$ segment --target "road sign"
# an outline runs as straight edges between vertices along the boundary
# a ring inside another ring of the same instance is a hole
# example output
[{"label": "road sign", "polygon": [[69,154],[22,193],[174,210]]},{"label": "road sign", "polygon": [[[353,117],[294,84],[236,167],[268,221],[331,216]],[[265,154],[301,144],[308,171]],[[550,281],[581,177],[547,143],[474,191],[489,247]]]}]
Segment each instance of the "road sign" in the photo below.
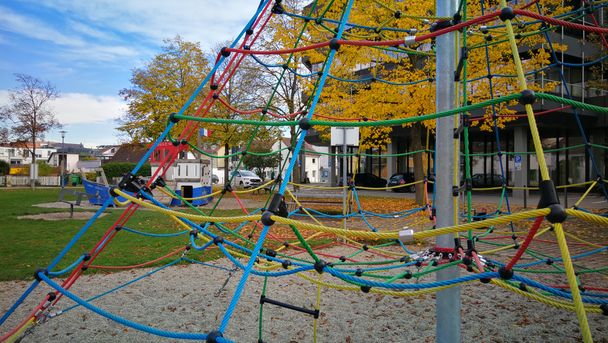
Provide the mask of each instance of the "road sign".
[{"label": "road sign", "polygon": [[346,146],[359,146],[359,127],[331,127],[331,146],[343,146],[345,142],[344,141],[344,135],[346,132]]},{"label": "road sign", "polygon": [[515,155],[514,158],[514,167],[516,171],[520,171],[522,168],[522,156],[520,155]]}]

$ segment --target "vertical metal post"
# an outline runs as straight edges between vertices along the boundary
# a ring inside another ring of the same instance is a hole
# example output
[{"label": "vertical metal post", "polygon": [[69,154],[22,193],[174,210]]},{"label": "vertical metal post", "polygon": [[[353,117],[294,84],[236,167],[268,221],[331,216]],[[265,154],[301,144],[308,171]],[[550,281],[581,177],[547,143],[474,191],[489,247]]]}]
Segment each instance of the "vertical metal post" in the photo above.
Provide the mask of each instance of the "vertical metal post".
[{"label": "vertical metal post", "polygon": [[[64,186],[64,176],[67,156],[65,152],[64,143],[65,134],[68,132],[64,130],[61,130],[60,132],[62,140],[62,145],[61,147],[62,153],[58,155],[60,166],[60,186],[63,190]],[[61,158],[63,153],[63,159]]]},{"label": "vertical metal post", "polygon": [[342,151],[343,155],[342,160],[342,164],[343,190],[343,215],[345,216],[343,220],[343,228],[346,229],[346,214],[348,213],[347,208],[347,201],[348,189],[349,183],[348,185],[347,166],[347,158],[346,154],[347,148],[347,127],[343,127],[343,142]]},{"label": "vertical metal post", "polygon": [[[436,228],[454,226],[454,204],[452,192],[453,177],[451,173],[454,161],[454,143],[453,132],[455,120],[453,115],[437,119],[436,140],[436,171],[436,189],[437,193],[435,205],[437,213]],[[455,46],[455,33],[439,35],[436,39],[436,112],[440,112],[453,108],[455,104],[455,84],[453,79],[455,68],[455,56],[457,52]],[[461,342],[461,319],[460,312],[461,306],[460,287],[453,287],[436,293],[436,342]],[[451,17],[455,14],[457,7],[457,0],[436,1],[436,17]],[[457,278],[459,273],[458,267],[455,266],[437,271],[437,281]],[[437,237],[436,244],[440,247],[454,248],[454,235],[442,235]]]}]

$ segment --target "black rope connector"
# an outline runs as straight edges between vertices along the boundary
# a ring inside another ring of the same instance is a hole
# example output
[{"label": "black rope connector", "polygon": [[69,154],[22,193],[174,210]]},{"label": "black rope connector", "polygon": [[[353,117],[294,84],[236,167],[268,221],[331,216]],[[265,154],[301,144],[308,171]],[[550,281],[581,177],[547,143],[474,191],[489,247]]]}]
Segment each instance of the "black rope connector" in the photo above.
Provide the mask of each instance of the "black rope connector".
[{"label": "black rope connector", "polygon": [[560,223],[564,222],[567,218],[567,214],[565,208],[560,204],[554,204],[549,206],[550,212],[546,217],[547,220],[551,223]]},{"label": "black rope connector", "polygon": [[187,244],[185,247],[186,252],[187,251],[191,250],[192,247],[191,244]]},{"label": "black rope connector", "polygon": [[273,214],[272,212],[268,211],[264,211],[261,217],[261,222],[266,226],[271,226],[276,222],[270,218]]},{"label": "black rope connector", "polygon": [[335,38],[334,38],[330,40],[329,45],[330,49],[333,50],[339,50],[340,46],[340,45],[337,39]]},{"label": "black rope connector", "polygon": [[439,21],[432,23],[429,30],[431,33],[448,27],[452,26],[452,21],[450,20],[442,20],[440,21]]},{"label": "black rope connector", "polygon": [[551,265],[555,262],[550,258],[549,258],[544,262],[548,265]]},{"label": "black rope connector", "polygon": [[92,258],[91,257],[90,253],[84,253],[83,256],[83,261],[88,261]]},{"label": "black rope connector", "polygon": [[51,302],[55,300],[57,296],[56,295],[54,292],[51,292],[47,293],[47,301]]},{"label": "black rope connector", "polygon": [[282,266],[284,269],[288,269],[291,264],[292,264],[291,261],[287,260],[283,260],[285,261],[282,261]]},{"label": "black rope connector", "polygon": [[412,275],[411,271],[407,270],[409,271],[406,271],[403,277],[406,279],[411,279],[413,277],[413,273]]},{"label": "black rope connector", "polygon": [[521,92],[521,97],[519,101],[522,105],[532,104],[536,101],[536,97],[534,91],[530,90],[531,89],[526,89]]},{"label": "black rope connector", "polygon": [[461,13],[458,12],[454,14],[452,18],[452,25],[455,25],[461,22],[462,18],[462,17]]},{"label": "black rope connector", "polygon": [[485,40],[488,41],[488,42],[493,40],[493,36],[491,34],[487,34],[489,35],[485,36]]},{"label": "black rope connector", "polygon": [[537,208],[549,208],[550,212],[545,218],[551,223],[561,223],[565,221],[567,217],[567,214],[563,206],[559,203],[559,199],[557,195],[557,192],[552,180],[544,180],[540,182],[539,186],[541,194],[540,200]]},{"label": "black rope connector", "polygon": [[312,126],[310,123],[308,118],[303,118],[299,120],[299,127],[303,130],[309,130]]},{"label": "black rope connector", "polygon": [[88,267],[87,265],[83,265],[80,269],[82,270],[80,271],[85,271],[89,268]]},{"label": "black rope connector", "polygon": [[514,274],[513,270],[511,269],[507,269],[503,266],[504,267],[499,268],[498,272],[501,279],[508,280],[512,278]]},{"label": "black rope connector", "polygon": [[271,249],[266,249],[266,253],[265,254],[270,257],[274,257],[273,258],[277,256],[277,252],[275,250]]},{"label": "black rope connector", "polygon": [[361,286],[361,291],[364,293],[369,293],[369,292],[371,289],[371,287],[366,285],[362,285],[364,286]]},{"label": "black rope connector", "polygon": [[604,315],[608,316],[608,304],[602,304],[601,303],[600,308],[602,311],[603,315]]},{"label": "black rope connector", "polygon": [[394,16],[396,19],[400,19],[402,15],[402,12],[398,10],[394,12]]},{"label": "black rope connector", "polygon": [[209,343],[216,343],[219,341],[216,339],[224,337],[223,336],[223,334],[221,332],[217,331],[212,331],[207,334],[206,342]]},{"label": "black rope connector", "polygon": [[43,268],[37,268],[34,274],[34,278],[38,281],[42,281],[42,280],[39,275],[39,273],[43,273],[44,275],[48,276],[48,270]]},{"label": "black rope connector", "polygon": [[515,14],[512,8],[510,7],[504,7],[503,9],[502,7],[499,17],[503,22],[507,20],[512,20],[514,17],[515,19]]},{"label": "black rope connector", "polygon": [[491,278],[480,278],[480,282],[484,284],[486,284],[491,282]]},{"label": "black rope connector", "polygon": [[196,237],[198,234],[198,229],[194,229],[190,231],[189,235],[192,236]]},{"label": "black rope connector", "polygon": [[521,283],[520,281],[519,286],[518,288],[522,291],[527,292],[528,290],[526,284],[522,282]]},{"label": "black rope connector", "polygon": [[214,93],[212,97],[212,98],[216,100],[219,99],[219,95],[216,93]]},{"label": "black rope connector", "polygon": [[365,244],[362,246],[362,248],[365,252],[366,251],[370,248]]},{"label": "black rope connector", "polygon": [[284,247],[289,247],[290,243],[288,241],[284,241],[283,243]]},{"label": "black rope connector", "polygon": [[226,183],[223,189],[222,190],[222,194],[225,194],[227,192],[232,192],[232,187],[230,183]]},{"label": "black rope connector", "polygon": [[211,84],[210,87],[211,90],[217,90],[218,88],[218,84]]},{"label": "black rope connector", "polygon": [[166,183],[163,177],[159,176],[158,176],[154,183],[157,187],[165,187],[166,185]]},{"label": "black rope connector", "polygon": [[221,48],[221,52],[220,50],[222,56],[224,57],[228,57],[230,54],[230,50],[229,52],[227,47],[225,47]]},{"label": "black rope connector", "polygon": [[222,236],[216,236],[215,238],[214,236],[213,243],[216,245],[223,243],[224,243],[224,240]]},{"label": "black rope connector", "polygon": [[115,190],[116,190],[116,187],[110,187],[109,192],[109,194],[113,197],[118,197],[118,195]]},{"label": "black rope connector", "polygon": [[284,13],[284,9],[280,2],[276,2],[271,11],[272,13],[277,14],[282,14]]},{"label": "black rope connector", "polygon": [[340,256],[339,259],[341,262],[345,262],[346,261],[346,257],[344,256]]},{"label": "black rope connector", "polygon": [[364,271],[360,268],[359,268],[355,271],[355,275],[359,277],[362,276],[363,272]]},{"label": "black rope connector", "polygon": [[247,28],[246,34],[248,35],[252,35],[254,32],[254,30],[250,28],[248,30]]},{"label": "black rope connector", "polygon": [[320,274],[322,274],[325,267],[327,265],[325,261],[323,260],[319,260],[314,263],[314,269]]},{"label": "black rope connector", "polygon": [[115,228],[114,228],[117,232],[123,229],[123,227],[121,226],[115,226]]},{"label": "black rope connector", "polygon": [[176,140],[174,140],[171,142],[173,146],[178,146],[180,143],[180,141]]},{"label": "black rope connector", "polygon": [[171,113],[169,116],[169,118],[170,122],[175,123],[179,122],[180,119],[179,119],[174,116],[178,115],[175,113]]},{"label": "black rope connector", "polygon": [[189,142],[185,139],[182,139],[180,142],[181,145],[187,145],[188,143]]}]

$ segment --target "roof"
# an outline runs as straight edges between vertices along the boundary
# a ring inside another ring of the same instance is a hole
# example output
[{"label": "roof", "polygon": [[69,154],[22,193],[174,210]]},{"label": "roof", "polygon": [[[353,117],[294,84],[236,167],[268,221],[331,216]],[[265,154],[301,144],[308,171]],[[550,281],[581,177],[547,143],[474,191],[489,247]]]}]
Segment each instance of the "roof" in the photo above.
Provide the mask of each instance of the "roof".
[{"label": "roof", "polygon": [[108,160],[104,161],[104,163],[119,162],[129,162],[136,163],[140,161],[147,151],[148,149],[144,144],[136,143],[127,143],[120,146],[114,155]]},{"label": "roof", "polygon": [[[313,152],[317,152],[317,150],[315,146],[306,142],[304,142],[304,146],[303,148],[308,152],[305,154],[310,155],[321,155],[317,153],[316,154]],[[288,146],[292,145],[291,144],[291,140],[289,138],[283,137],[281,139],[283,145]]]}]

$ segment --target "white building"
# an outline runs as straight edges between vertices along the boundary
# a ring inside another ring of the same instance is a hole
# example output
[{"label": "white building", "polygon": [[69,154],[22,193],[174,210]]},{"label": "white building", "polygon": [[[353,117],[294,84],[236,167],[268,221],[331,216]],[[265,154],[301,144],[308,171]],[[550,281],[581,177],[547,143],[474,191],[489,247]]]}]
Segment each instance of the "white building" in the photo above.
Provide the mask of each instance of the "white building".
[{"label": "white building", "polygon": [[[305,173],[305,177],[309,183],[325,183],[329,181],[329,161],[328,156],[324,154],[329,151],[327,147],[317,146],[305,143],[303,147],[305,151],[305,161],[304,165]],[[266,171],[266,179],[270,179],[272,176],[277,174],[279,170],[279,166],[284,166],[282,173],[284,178],[286,170],[285,170],[291,161],[291,156],[290,151],[284,148],[290,145],[290,140],[287,138],[283,138],[274,143],[271,150],[275,151],[283,149],[281,152],[281,159],[279,165],[273,169]]]}]

